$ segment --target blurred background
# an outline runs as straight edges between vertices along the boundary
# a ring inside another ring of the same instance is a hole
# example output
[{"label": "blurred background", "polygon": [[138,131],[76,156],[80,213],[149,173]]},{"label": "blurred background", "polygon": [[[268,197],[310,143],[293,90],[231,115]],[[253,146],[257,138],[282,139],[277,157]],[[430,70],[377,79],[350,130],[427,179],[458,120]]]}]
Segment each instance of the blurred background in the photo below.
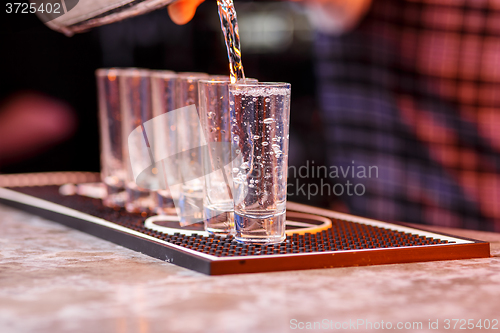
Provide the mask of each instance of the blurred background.
[{"label": "blurred background", "polygon": [[[373,0],[355,22],[341,29],[333,23],[335,15],[328,16],[328,1],[315,10],[290,2],[236,1],[245,75],[264,81],[283,81],[292,83],[292,93],[289,164],[297,169],[305,165],[310,172],[317,166],[327,166],[328,176],[302,176],[296,172],[289,175],[289,200],[346,211],[359,215],[386,220],[500,231],[500,45],[500,3],[495,0]],[[99,140],[97,121],[97,103],[94,70],[101,67],[137,67],[228,74],[228,63],[215,1],[206,1],[199,6],[193,21],[180,27],[172,23],[165,9],[105,26],[68,38],[48,28],[34,15],[5,15],[0,22],[0,74],[0,173],[12,173],[51,171],[99,171]],[[22,138],[15,126],[5,126],[12,114],[23,108],[29,110],[23,124],[47,122],[45,140],[29,150],[7,150]],[[347,194],[346,181],[363,185],[363,195]],[[375,165],[377,173],[367,177],[357,171]],[[344,190],[340,195],[331,192],[331,186],[341,184]],[[354,167],[357,173],[341,174],[341,168]],[[333,167],[339,168],[339,178],[329,173]],[[340,10],[337,21],[347,14]],[[305,185],[304,191],[298,191],[299,185]],[[54,122],[65,125],[50,127]]]},{"label": "blurred background", "polygon": [[[166,8],[89,31],[69,38],[49,29],[34,15],[5,16],[6,20],[2,20],[0,39],[4,49],[9,51],[1,53],[2,75],[0,90],[0,101],[5,101],[14,94],[35,92],[67,102],[76,118],[76,129],[62,142],[45,146],[36,151],[5,159],[0,164],[0,173],[13,173],[78,170],[83,171],[99,171],[99,141],[97,119],[97,101],[94,70],[101,67],[141,67],[155,69],[167,69],[177,71],[195,71],[227,75],[229,71],[226,51],[215,1],[206,1],[200,5],[194,19],[186,25],[178,26],[171,21]],[[293,85],[291,164],[299,166],[307,160],[314,160],[319,163],[324,155],[321,151],[321,136],[319,112],[316,105],[312,42],[314,33],[301,5],[283,2],[237,2],[238,17],[245,72],[248,77],[255,77],[262,81],[276,81],[289,82]],[[327,205],[328,199],[316,197],[318,204]]]}]

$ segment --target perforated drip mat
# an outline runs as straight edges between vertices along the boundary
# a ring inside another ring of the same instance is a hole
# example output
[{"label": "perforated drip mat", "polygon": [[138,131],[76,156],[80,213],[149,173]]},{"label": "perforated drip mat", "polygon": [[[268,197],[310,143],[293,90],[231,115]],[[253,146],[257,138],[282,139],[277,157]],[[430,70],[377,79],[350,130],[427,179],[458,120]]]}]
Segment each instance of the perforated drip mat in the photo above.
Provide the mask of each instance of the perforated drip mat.
[{"label": "perforated drip mat", "polygon": [[[275,245],[245,245],[237,242],[231,237],[209,235],[203,232],[202,225],[194,225],[185,231],[171,232],[161,232],[161,226],[176,227],[176,222],[162,222],[157,224],[160,228],[145,228],[144,221],[152,215],[131,214],[123,210],[114,210],[103,206],[101,200],[77,195],[65,196],[59,194],[59,186],[22,187],[0,188],[0,202],[22,209],[165,261],[210,275],[337,267],[384,264],[453,259],[489,257],[489,243],[456,237],[348,215],[292,203],[287,204],[287,236],[285,242]],[[306,232],[301,226],[316,225],[316,232]]]}]

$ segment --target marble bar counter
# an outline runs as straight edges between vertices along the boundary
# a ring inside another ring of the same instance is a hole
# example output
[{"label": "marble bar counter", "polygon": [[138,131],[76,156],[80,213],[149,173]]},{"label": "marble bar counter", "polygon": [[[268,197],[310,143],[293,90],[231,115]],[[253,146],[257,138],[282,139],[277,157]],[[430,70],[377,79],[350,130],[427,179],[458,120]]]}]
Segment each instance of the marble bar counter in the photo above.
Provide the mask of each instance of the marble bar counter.
[{"label": "marble bar counter", "polygon": [[[214,332],[218,333],[324,331],[396,331],[398,324],[402,331],[419,332],[453,331],[454,319],[464,319],[469,326],[488,319],[492,329],[495,321],[500,330],[500,234],[436,227],[432,230],[491,242],[491,258],[373,266],[219,276],[208,276],[166,263],[24,212],[0,205],[0,333],[21,332]],[[485,331],[474,326],[464,331]]]}]

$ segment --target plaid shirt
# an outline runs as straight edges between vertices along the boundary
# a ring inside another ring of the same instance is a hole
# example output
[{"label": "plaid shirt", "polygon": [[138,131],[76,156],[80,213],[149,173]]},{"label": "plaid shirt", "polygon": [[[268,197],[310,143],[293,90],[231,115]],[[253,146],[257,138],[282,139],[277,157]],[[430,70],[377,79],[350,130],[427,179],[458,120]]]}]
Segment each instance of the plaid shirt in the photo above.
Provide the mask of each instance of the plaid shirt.
[{"label": "plaid shirt", "polygon": [[379,166],[378,178],[350,180],[366,185],[366,193],[361,196],[346,196],[345,200],[352,213],[390,221],[403,221],[463,228],[500,231],[500,0],[423,0],[419,1],[375,0],[368,13],[354,30],[339,36],[318,33],[315,46],[316,50],[319,95],[325,123],[329,164],[338,166],[371,165]]}]

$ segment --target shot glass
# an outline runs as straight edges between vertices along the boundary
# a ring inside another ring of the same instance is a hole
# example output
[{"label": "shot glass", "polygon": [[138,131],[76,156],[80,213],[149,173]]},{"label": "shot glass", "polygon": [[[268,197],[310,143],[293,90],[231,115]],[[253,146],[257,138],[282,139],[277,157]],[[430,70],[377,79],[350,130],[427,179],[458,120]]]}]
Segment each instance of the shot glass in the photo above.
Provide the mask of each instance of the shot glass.
[{"label": "shot glass", "polygon": [[[173,183],[179,183],[178,179],[176,159],[163,157],[174,155],[177,151],[178,141],[178,124],[176,120],[175,113],[170,113],[168,117],[157,117],[163,114],[176,110],[175,98],[176,96],[176,86],[177,74],[171,71],[151,71],[151,85],[153,114],[155,121],[153,122],[155,139],[153,146],[154,154],[160,162],[160,172]],[[179,199],[179,191],[177,186],[168,187],[168,181],[164,181],[166,187],[153,192],[153,211],[158,214],[163,215],[175,215],[176,213],[174,201]]]},{"label": "shot glass", "polygon": [[198,84],[199,96],[199,106],[200,116],[207,146],[203,151],[202,159],[205,177],[203,196],[203,217],[206,231],[217,234],[225,234],[234,233],[234,205],[232,191],[231,156],[231,142],[229,108],[229,77],[212,77],[208,80],[200,80]]},{"label": "shot glass", "polygon": [[122,150],[125,163],[126,175],[125,187],[128,195],[125,205],[126,210],[130,212],[141,213],[148,212],[153,205],[151,190],[158,188],[158,179],[157,175],[158,171],[151,146],[151,143],[154,139],[154,133],[146,132],[144,124],[153,118],[153,110],[152,105],[150,71],[142,69],[128,69],[123,71],[120,77],[120,91],[122,122]]},{"label": "shot glass", "polygon": [[118,77],[123,70],[111,68],[112,69],[98,69],[95,74],[96,76],[98,92],[100,136],[101,166],[101,179],[105,186],[107,193],[103,199],[104,206],[115,208],[124,206],[126,198],[125,183],[126,174],[122,151],[122,121],[120,104],[119,81]]},{"label": "shot glass", "polygon": [[[200,116],[207,146],[203,151],[203,164],[205,176],[203,207],[203,214],[206,231],[217,234],[234,234],[234,204],[232,192],[233,182],[231,168],[231,141],[229,99],[229,87],[230,81],[229,76],[210,76],[209,80],[200,80],[198,84]],[[245,79],[244,83],[258,83],[257,79]]]},{"label": "shot glass", "polygon": [[[179,178],[182,183],[180,187],[179,204],[179,213],[180,225],[184,226],[203,221],[203,183],[204,181],[202,173],[202,146],[206,145],[199,116],[199,112],[183,112],[179,112],[177,120],[178,129],[177,134],[178,152],[189,152],[181,156],[178,161]],[[176,107],[179,108],[187,107],[187,111],[191,107],[199,108],[198,81],[201,79],[208,78],[208,74],[202,73],[179,73],[176,84]]]},{"label": "shot glass", "polygon": [[231,124],[231,144],[234,157],[232,164],[233,181],[234,215],[236,232],[235,237],[237,241],[246,243],[269,244],[282,242],[285,238],[286,193],[288,154],[289,132],[290,84],[286,83],[270,83],[240,84],[229,84],[229,97]]}]

